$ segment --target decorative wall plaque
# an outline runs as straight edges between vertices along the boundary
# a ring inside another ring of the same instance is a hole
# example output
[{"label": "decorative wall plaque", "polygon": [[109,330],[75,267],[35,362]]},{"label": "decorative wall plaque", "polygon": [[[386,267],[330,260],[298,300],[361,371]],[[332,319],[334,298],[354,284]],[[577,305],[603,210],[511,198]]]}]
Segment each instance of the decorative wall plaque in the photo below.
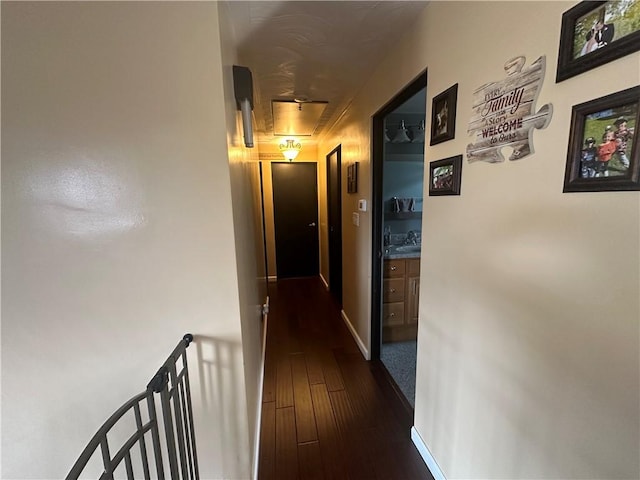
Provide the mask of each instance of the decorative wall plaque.
[{"label": "decorative wall plaque", "polygon": [[468,133],[475,135],[475,142],[467,146],[467,158],[469,162],[484,161],[493,163],[505,161],[501,148],[509,146],[513,149],[508,160],[518,160],[527,156],[534,152],[532,140],[533,130],[545,128],[551,120],[553,108],[550,103],[543,106],[535,113],[535,106],[539,91],[543,81],[545,72],[545,55],[538,58],[530,67],[523,68],[527,59],[523,56],[519,56],[507,61],[504,66],[507,76],[504,80],[485,84],[474,91],[473,98],[473,114],[469,122]]}]

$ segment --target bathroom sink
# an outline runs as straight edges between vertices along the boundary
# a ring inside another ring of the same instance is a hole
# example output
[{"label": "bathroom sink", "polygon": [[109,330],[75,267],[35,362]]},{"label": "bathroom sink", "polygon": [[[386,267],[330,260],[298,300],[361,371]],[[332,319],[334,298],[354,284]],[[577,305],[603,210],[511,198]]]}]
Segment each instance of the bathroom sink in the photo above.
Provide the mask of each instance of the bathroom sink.
[{"label": "bathroom sink", "polygon": [[402,246],[397,246],[392,249],[392,252],[401,253],[409,253],[420,252],[421,250],[421,245],[400,245]]}]

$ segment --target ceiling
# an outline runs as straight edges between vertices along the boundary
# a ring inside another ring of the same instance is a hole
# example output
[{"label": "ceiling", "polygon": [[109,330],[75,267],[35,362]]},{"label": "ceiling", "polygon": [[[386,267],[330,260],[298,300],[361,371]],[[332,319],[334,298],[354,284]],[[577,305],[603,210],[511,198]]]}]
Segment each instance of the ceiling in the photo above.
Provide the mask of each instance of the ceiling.
[{"label": "ceiling", "polygon": [[[328,102],[325,109],[320,109],[318,123],[311,137],[301,137],[304,143],[315,143],[320,135],[343,113],[381,59],[388,53],[426,5],[426,1],[230,1],[230,17],[238,44],[239,57],[243,65],[249,67],[253,74],[254,92],[254,112],[258,142],[270,142],[283,138],[274,136],[272,100],[301,100],[298,111],[304,111],[308,101]],[[295,116],[288,115],[289,122],[293,117],[295,131]],[[293,115],[297,109],[291,108]]]}]

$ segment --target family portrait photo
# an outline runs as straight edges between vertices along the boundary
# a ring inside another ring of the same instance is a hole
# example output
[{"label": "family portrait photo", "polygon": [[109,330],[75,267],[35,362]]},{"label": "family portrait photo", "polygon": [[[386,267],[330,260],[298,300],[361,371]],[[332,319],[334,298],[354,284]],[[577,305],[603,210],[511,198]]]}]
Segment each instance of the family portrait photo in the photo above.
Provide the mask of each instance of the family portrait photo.
[{"label": "family portrait photo", "polygon": [[640,0],[619,0],[615,1],[608,1],[579,18],[575,23],[574,32],[574,43],[573,50],[575,58],[591,53],[601,48],[607,47],[622,38],[640,30]]},{"label": "family portrait photo", "polygon": [[431,162],[430,164],[429,187],[429,196],[440,195],[459,195],[460,191],[462,160],[462,155],[458,155],[453,157]]},{"label": "family portrait photo", "polygon": [[581,152],[581,163],[580,178],[586,178],[609,177],[626,175],[630,166],[629,157],[634,143],[635,121],[637,114],[637,104],[617,109],[612,109],[587,115],[585,119],[585,127],[583,135],[584,141],[584,147]]},{"label": "family portrait photo", "polygon": [[634,52],[640,50],[640,0],[612,0],[610,1],[582,1],[564,13],[562,17],[556,83],[583,73]]},{"label": "family portrait photo", "polygon": [[640,86],[578,105],[573,108],[573,112],[567,168],[565,179],[565,191],[593,191],[631,189],[638,189],[638,161],[637,128],[640,110]]}]

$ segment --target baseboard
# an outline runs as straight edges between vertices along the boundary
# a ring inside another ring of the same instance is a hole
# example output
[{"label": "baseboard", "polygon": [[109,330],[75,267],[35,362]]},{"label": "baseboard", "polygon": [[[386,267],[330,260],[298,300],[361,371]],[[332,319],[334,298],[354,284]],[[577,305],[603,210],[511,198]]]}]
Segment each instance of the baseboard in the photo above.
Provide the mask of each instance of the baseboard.
[{"label": "baseboard", "polygon": [[267,330],[269,314],[268,313],[268,307],[270,303],[270,299],[267,295],[265,305],[267,306],[266,310],[263,314],[263,321],[262,350],[260,371],[258,383],[258,400],[256,420],[256,425],[254,443],[254,455],[252,469],[252,480],[258,480],[258,475],[260,444],[261,422],[263,399],[263,391],[265,367]]},{"label": "baseboard", "polygon": [[345,312],[341,309],[341,315],[345,323],[353,337],[358,347],[366,360],[370,360],[369,352],[364,343],[359,336]]},{"label": "baseboard", "polygon": [[438,465],[435,459],[429,450],[421,437],[414,426],[412,426],[411,431],[411,438],[413,442],[421,456],[431,473],[435,480],[447,480],[444,474]]},{"label": "baseboard", "polygon": [[275,283],[273,282],[277,282],[277,276],[268,276],[268,282]]},{"label": "baseboard", "polygon": [[321,280],[323,283],[327,291],[329,290],[329,286],[327,281],[321,273],[319,275]]}]

